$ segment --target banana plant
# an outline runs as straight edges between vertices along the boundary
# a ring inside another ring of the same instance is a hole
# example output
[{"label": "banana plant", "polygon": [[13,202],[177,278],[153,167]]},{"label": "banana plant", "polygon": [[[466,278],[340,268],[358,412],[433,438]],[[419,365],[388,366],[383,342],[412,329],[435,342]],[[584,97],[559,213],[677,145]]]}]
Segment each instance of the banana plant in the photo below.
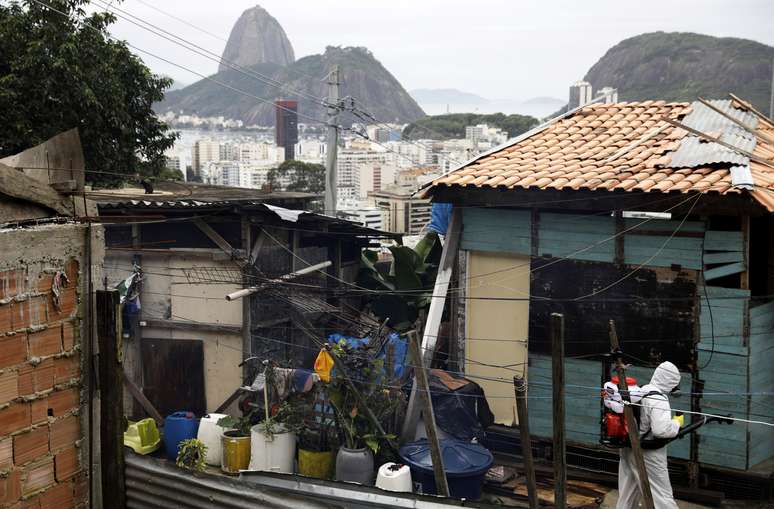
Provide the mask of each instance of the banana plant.
[{"label": "banana plant", "polygon": [[440,261],[442,246],[437,233],[431,231],[419,241],[414,249],[404,246],[393,246],[389,248],[393,259],[388,271],[379,267],[377,251],[363,250],[361,254],[361,264],[357,284],[375,292],[368,294],[368,305],[373,313],[383,321],[389,318],[389,327],[400,332],[410,329],[419,315],[419,311],[428,309],[432,296],[432,292]]}]

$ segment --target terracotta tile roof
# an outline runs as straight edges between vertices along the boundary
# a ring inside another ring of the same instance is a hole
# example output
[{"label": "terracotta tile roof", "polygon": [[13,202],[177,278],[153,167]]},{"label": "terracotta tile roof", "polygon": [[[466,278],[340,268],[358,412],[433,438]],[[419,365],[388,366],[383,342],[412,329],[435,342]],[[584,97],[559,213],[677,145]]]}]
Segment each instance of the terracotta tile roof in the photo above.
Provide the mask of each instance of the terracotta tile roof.
[{"label": "terracotta tile roof", "polygon": [[[714,136],[721,136],[720,140],[747,150],[754,146],[754,155],[774,161],[774,145],[763,142],[753,134],[701,103],[669,103],[662,101],[638,102],[589,105],[564,118],[540,127],[477,159],[435,180],[430,186],[489,187],[503,189],[607,190],[612,191],[738,193],[745,189],[770,210],[774,212],[774,193],[757,188],[763,186],[774,188],[774,168],[754,162],[739,152],[699,137],[687,130],[666,122],[667,118]],[[756,126],[759,132],[767,132],[774,139],[774,128],[730,101],[711,101],[713,105],[748,125]]]}]

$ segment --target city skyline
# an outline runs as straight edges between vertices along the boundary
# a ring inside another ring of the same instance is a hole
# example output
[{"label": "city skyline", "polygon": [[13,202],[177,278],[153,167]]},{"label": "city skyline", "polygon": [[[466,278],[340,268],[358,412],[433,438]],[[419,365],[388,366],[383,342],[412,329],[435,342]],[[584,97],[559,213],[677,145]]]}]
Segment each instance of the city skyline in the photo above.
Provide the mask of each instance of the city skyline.
[{"label": "city skyline", "polygon": [[[722,0],[689,0],[678,3],[660,0],[622,8],[620,2],[605,0],[587,6],[568,1],[538,2],[509,2],[493,0],[478,3],[474,10],[469,3],[433,0],[418,2],[376,0],[366,3],[347,0],[282,2],[275,0],[265,0],[259,3],[283,26],[299,58],[324,51],[326,45],[366,46],[408,90],[423,88],[454,88],[492,99],[526,100],[540,95],[566,99],[568,85],[579,78],[613,45],[629,37],[652,31],[688,31],[723,37],[742,37],[774,46],[774,33],[767,28],[767,20],[774,19],[774,1],[746,0],[735,3],[733,10]],[[255,5],[254,1],[232,0],[213,11],[209,3],[201,1],[166,0],[160,8],[213,34],[208,35],[167,16],[142,2],[132,0],[120,4],[120,8],[218,54],[222,52],[232,26],[244,10]],[[215,74],[218,65],[161,39],[119,18],[111,28],[113,34],[204,74]],[[148,56],[140,55],[155,72],[168,75],[184,85],[196,82],[198,77]],[[502,72],[494,78],[488,71],[496,68]]]}]

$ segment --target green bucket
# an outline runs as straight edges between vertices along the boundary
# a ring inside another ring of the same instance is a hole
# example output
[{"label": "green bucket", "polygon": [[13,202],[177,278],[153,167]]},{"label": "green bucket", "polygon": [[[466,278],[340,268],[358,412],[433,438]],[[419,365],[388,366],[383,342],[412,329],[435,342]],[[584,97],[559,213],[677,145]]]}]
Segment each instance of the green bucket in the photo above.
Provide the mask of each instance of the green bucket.
[{"label": "green bucket", "polygon": [[325,451],[321,452],[298,449],[298,473],[308,477],[323,479],[332,479],[334,473],[335,463],[335,451]]}]

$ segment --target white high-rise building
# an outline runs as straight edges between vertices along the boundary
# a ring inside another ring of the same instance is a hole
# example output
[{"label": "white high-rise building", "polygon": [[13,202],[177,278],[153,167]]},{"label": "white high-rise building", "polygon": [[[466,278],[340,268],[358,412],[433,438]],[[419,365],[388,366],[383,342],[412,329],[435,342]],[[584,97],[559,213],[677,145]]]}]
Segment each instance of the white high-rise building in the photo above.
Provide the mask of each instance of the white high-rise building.
[{"label": "white high-rise building", "polygon": [[571,110],[588,103],[593,99],[592,86],[589,82],[583,81],[578,81],[570,87],[568,108]]},{"label": "white high-rise building", "polygon": [[220,160],[220,144],[219,142],[207,139],[202,139],[195,142],[192,148],[192,171],[195,176],[202,176],[202,169],[205,164],[209,162],[216,162]]}]

